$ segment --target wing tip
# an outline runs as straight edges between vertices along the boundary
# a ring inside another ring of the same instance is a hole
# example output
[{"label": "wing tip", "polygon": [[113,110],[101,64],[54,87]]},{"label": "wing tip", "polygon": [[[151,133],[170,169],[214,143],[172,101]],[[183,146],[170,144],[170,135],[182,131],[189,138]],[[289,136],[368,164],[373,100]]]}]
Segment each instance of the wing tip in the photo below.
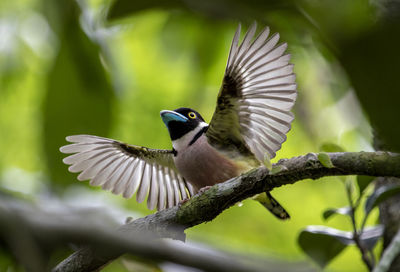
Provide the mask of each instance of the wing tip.
[{"label": "wing tip", "polygon": [[242,27],[241,22],[240,23],[239,21],[238,26],[236,30],[235,34],[238,33],[240,34],[241,30],[241,25]]},{"label": "wing tip", "polygon": [[63,145],[65,146],[61,146],[59,149],[60,152],[66,154],[68,154],[68,151],[66,150],[69,145]]},{"label": "wing tip", "polygon": [[68,161],[69,156],[64,158],[63,158],[62,162],[67,165],[70,165],[73,164]]},{"label": "wing tip", "polygon": [[66,141],[73,143],[77,143],[82,142],[77,138],[79,137],[86,136],[88,135],[70,135],[65,137]]},{"label": "wing tip", "polygon": [[79,174],[77,178],[79,181],[83,181],[90,180],[90,178],[83,175],[83,172]]},{"label": "wing tip", "polygon": [[254,20],[249,28],[248,32],[250,32],[250,30],[254,31],[253,30],[255,31],[257,28],[257,22],[258,21]]},{"label": "wing tip", "polygon": [[72,173],[77,173],[81,171],[76,170],[74,167],[74,165],[72,165],[68,167],[68,171]]}]

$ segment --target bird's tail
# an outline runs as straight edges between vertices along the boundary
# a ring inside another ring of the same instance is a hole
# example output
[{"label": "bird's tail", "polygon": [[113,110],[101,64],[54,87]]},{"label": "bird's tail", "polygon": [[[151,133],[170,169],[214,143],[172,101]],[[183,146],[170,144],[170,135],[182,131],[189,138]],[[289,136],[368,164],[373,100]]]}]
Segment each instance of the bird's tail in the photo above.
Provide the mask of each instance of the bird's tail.
[{"label": "bird's tail", "polygon": [[290,216],[286,210],[281,206],[277,200],[273,198],[271,194],[268,192],[258,194],[255,198],[258,202],[266,208],[274,215],[278,218],[282,220],[285,220],[290,219]]}]

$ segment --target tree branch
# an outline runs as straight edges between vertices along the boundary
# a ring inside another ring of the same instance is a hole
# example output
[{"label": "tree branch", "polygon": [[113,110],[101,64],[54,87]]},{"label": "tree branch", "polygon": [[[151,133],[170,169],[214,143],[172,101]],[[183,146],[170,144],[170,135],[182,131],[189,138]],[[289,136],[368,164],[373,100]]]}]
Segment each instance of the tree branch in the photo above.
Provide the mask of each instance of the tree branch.
[{"label": "tree branch", "polygon": [[[75,258],[63,262],[68,271],[87,271],[96,270],[114,255],[116,257],[124,253],[129,253],[150,260],[156,264],[166,261],[197,268],[208,271],[224,271],[260,272],[265,270],[281,272],[289,271],[310,271],[310,267],[304,263],[295,263],[289,264],[260,258],[229,253],[199,245],[183,243],[179,241],[154,239],[149,232],[138,231],[127,236],[123,233],[115,231],[115,225],[110,223],[110,218],[103,215],[98,216],[95,221],[87,218],[87,211],[78,210],[71,210],[66,206],[50,211],[23,200],[17,199],[8,195],[1,196],[0,203],[0,244],[3,249],[7,248],[24,267],[28,271],[36,272],[47,271],[47,264],[50,256],[46,253],[53,252],[57,248],[71,242],[81,244],[92,245],[81,248]],[[96,255],[99,261],[94,263],[92,259],[87,259],[88,253]]]},{"label": "tree branch", "polygon": [[[211,221],[223,211],[236,203],[260,193],[284,185],[291,184],[304,179],[317,179],[324,176],[347,175],[390,176],[400,177],[400,155],[387,152],[343,152],[341,153],[327,153],[331,162],[327,168],[318,159],[317,153],[310,153],[304,156],[281,160],[276,164],[274,164],[272,174],[264,167],[259,167],[240,176],[214,186],[202,194],[195,196],[180,207],[176,206],[130,222],[120,227],[118,231],[122,232],[129,236],[134,234],[138,231],[151,231],[158,237],[171,238],[185,240],[184,230],[207,221]],[[53,271],[90,271],[100,267],[118,256],[115,252],[98,256],[93,248],[88,251],[86,247],[85,252],[78,250],[57,266]]]}]

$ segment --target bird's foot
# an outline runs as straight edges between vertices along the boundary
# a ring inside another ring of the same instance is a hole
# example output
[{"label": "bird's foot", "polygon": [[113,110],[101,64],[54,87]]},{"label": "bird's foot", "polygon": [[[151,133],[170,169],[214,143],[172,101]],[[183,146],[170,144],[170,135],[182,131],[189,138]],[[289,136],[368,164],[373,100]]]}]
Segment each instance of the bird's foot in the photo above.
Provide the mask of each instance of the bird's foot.
[{"label": "bird's foot", "polygon": [[210,189],[212,186],[204,186],[206,187],[202,187],[198,192],[198,194],[202,194],[206,191]]},{"label": "bird's foot", "polygon": [[[199,194],[199,195],[204,193],[204,192],[208,190],[213,186],[207,186],[203,187],[199,190],[197,194]],[[186,198],[184,199],[179,201],[178,204],[179,207],[186,203],[190,198]]]},{"label": "bird's foot", "polygon": [[186,199],[183,199],[178,202],[178,206],[180,207],[190,199],[188,198],[184,198]]}]

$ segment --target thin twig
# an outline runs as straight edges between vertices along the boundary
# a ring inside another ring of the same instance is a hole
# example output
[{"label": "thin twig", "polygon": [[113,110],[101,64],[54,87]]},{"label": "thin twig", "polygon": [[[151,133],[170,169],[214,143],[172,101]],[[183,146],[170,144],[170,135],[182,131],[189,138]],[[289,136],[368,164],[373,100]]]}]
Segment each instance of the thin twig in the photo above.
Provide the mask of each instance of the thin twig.
[{"label": "thin twig", "polygon": [[369,271],[372,271],[373,267],[373,266],[369,257],[368,256],[368,251],[364,246],[360,238],[361,234],[362,236],[363,227],[360,232],[357,230],[357,226],[355,216],[355,211],[356,207],[353,202],[351,192],[351,188],[346,182],[346,194],[350,208],[350,216],[352,224],[353,232],[353,239],[355,243],[361,254],[362,259],[366,266],[368,267]]},{"label": "thin twig", "polygon": [[[360,240],[361,233],[359,234],[356,228],[353,231],[353,239],[356,245],[359,249],[360,250],[363,262],[365,263],[369,270],[370,271],[372,271],[373,267],[371,260],[368,255],[368,250],[365,248],[363,243],[361,239]],[[355,223],[356,222],[352,223],[355,224]]]}]

